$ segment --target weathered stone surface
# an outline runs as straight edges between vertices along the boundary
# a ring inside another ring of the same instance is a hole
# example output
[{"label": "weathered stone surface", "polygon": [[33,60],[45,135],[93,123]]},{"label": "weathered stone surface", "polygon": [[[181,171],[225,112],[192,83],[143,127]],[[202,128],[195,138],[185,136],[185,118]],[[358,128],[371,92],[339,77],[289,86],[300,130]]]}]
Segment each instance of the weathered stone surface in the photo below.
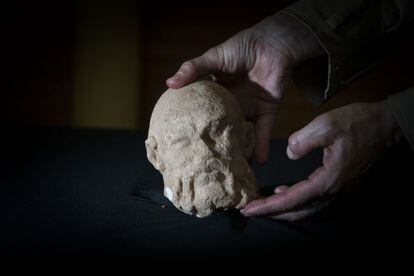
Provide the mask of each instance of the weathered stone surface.
[{"label": "weathered stone surface", "polygon": [[164,182],[164,194],[177,208],[186,213],[203,217],[209,215],[216,209],[241,208],[258,196],[255,176],[246,159],[252,155],[254,148],[254,129],[252,124],[246,121],[234,96],[223,87],[214,82],[202,80],[179,89],[169,89],[160,97],[152,113],[148,137],[146,141],[147,157],[157,170],[162,173]]}]

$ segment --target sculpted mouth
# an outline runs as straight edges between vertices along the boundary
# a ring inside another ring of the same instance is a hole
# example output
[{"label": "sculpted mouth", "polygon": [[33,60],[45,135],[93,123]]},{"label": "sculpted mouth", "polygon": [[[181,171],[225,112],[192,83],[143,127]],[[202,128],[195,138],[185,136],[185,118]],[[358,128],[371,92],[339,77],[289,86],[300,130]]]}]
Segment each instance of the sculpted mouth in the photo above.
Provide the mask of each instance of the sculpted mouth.
[{"label": "sculpted mouth", "polygon": [[222,160],[214,158],[206,161],[200,164],[193,165],[189,174],[190,175],[194,177],[196,177],[199,175],[206,174],[210,174],[219,172],[222,173],[226,173],[230,171],[230,169],[229,169],[231,165],[228,160]]},{"label": "sculpted mouth", "polygon": [[219,170],[206,170],[198,170],[198,173],[190,176],[177,176],[174,186],[165,186],[164,191],[164,195],[179,209],[185,213],[202,217],[209,215],[216,207],[216,200],[226,200],[231,193],[231,185],[232,177],[227,172]]},{"label": "sculpted mouth", "polygon": [[243,207],[252,196],[248,196],[248,194],[257,194],[253,191],[247,189],[247,184],[249,180],[247,175],[243,174],[244,171],[231,169],[229,161],[218,161],[213,159],[203,164],[209,164],[205,166],[192,167],[193,171],[183,169],[178,171],[169,171],[169,181],[164,190],[164,195],[173,203],[175,207],[187,214],[202,217],[209,215],[216,209],[239,208]]}]

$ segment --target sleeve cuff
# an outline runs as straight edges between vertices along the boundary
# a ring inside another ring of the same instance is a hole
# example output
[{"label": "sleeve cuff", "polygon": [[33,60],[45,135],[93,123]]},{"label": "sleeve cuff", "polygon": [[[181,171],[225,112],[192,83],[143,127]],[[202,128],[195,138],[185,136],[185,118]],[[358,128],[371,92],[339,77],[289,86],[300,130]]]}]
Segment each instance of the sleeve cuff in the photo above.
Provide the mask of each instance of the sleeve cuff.
[{"label": "sleeve cuff", "polygon": [[296,2],[281,12],[289,15],[308,28],[317,39],[326,53],[326,56],[304,62],[295,68],[292,77],[298,87],[312,103],[319,105],[334,95],[354,80],[362,75],[376,65],[389,45],[387,35],[392,27],[399,23],[398,13],[393,2],[381,1],[377,3],[365,0],[334,1],[330,2],[318,0],[310,0]]},{"label": "sleeve cuff", "polygon": [[414,87],[413,87],[401,93],[390,96],[387,100],[387,104],[392,113],[394,117],[398,123],[403,133],[409,142],[412,149],[414,150]]}]

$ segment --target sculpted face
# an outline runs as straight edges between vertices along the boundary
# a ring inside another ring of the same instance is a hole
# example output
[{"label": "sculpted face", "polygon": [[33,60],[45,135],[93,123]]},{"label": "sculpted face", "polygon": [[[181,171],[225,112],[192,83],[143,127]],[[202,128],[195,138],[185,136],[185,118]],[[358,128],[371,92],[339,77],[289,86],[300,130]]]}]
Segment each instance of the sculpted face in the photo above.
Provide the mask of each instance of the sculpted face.
[{"label": "sculpted face", "polygon": [[179,209],[186,213],[203,217],[209,215],[216,209],[241,208],[257,197],[256,179],[246,159],[252,155],[254,147],[254,135],[253,126],[245,120],[237,102],[231,93],[219,85],[211,81],[200,81],[179,89],[169,89],[159,99],[153,111],[151,119],[148,138],[145,142],[149,161],[162,173],[164,182],[164,195]]}]

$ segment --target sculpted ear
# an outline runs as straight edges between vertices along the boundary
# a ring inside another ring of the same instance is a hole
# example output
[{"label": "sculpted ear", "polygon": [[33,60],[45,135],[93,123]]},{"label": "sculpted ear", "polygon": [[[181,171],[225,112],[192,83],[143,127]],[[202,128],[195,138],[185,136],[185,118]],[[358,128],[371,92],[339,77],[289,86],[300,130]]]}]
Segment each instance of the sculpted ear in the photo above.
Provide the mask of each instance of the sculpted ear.
[{"label": "sculpted ear", "polygon": [[165,168],[164,164],[160,158],[158,148],[158,144],[154,136],[150,135],[145,142],[148,160],[150,161],[155,168],[161,172],[164,172]]},{"label": "sculpted ear", "polygon": [[255,146],[255,132],[253,124],[249,122],[246,121],[242,123],[242,138],[241,143],[242,141],[241,147],[242,145],[243,154],[246,159],[249,159],[253,154]]}]

